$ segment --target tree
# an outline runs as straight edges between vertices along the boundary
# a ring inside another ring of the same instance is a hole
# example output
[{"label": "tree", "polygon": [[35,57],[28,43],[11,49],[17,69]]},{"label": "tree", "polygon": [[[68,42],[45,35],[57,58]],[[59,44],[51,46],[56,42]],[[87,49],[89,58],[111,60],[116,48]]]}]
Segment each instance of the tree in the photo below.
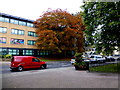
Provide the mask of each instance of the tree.
[{"label": "tree", "polygon": [[115,49],[116,45],[118,48],[117,50],[120,50],[120,29],[119,31],[120,25],[120,2],[86,2],[82,7],[82,8],[84,11],[82,15],[84,19],[84,22],[86,26],[86,30],[85,30],[87,42],[90,44],[88,45],[95,45],[96,48],[99,53],[102,52],[107,55],[112,54],[113,50],[116,50],[116,47]]},{"label": "tree", "polygon": [[85,26],[83,25],[81,16],[79,15],[72,15],[70,14],[66,11],[60,10],[62,9],[52,10],[50,9],[46,12],[35,21],[34,23],[37,29],[36,28],[36,32],[38,36],[37,42],[36,43],[37,47],[41,50],[49,50],[53,51],[54,54],[58,54],[64,52],[68,50],[69,51],[76,50],[78,52],[83,52],[83,30],[85,30]]}]

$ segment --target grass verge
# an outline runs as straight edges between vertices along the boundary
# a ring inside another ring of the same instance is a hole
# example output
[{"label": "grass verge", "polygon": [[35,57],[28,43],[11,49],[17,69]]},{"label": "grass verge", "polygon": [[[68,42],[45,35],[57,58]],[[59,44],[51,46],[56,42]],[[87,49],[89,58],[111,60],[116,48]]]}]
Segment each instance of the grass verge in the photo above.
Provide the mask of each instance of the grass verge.
[{"label": "grass verge", "polygon": [[[51,61],[70,61],[71,58],[38,58],[42,61],[48,62]],[[3,62],[10,62],[11,60],[12,59],[7,59],[3,58],[5,59],[0,58],[0,61]]]},{"label": "grass verge", "polygon": [[38,58],[42,61],[48,62],[51,61],[70,61],[70,58]]},{"label": "grass verge", "polygon": [[90,67],[90,71],[97,72],[107,72],[116,73],[120,73],[120,63],[116,63],[118,64],[110,64],[102,66],[94,67]]}]

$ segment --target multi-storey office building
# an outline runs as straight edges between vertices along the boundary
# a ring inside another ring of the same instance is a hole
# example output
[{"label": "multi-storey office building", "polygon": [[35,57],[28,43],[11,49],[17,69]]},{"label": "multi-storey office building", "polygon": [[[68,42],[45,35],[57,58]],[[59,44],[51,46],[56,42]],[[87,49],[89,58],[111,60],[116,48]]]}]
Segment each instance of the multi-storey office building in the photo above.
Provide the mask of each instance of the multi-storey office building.
[{"label": "multi-storey office building", "polygon": [[6,52],[12,55],[29,55],[36,56],[45,55],[49,55],[50,52],[48,51],[39,51],[35,45],[34,45],[36,41],[37,37],[37,35],[35,33],[35,28],[33,24],[34,21],[32,20],[30,20],[14,16],[2,13],[0,13],[0,52]]}]

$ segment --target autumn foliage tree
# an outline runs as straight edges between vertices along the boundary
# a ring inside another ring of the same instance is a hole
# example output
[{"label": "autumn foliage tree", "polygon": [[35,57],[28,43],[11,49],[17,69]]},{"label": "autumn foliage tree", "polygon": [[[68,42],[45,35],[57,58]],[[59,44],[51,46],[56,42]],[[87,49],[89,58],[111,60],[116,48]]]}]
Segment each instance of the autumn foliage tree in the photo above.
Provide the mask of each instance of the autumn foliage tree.
[{"label": "autumn foliage tree", "polygon": [[52,53],[59,54],[63,52],[68,51],[68,50],[71,51],[73,50],[79,52],[83,52],[83,31],[85,28],[85,27],[82,22],[82,18],[81,18],[80,14],[76,15],[72,15],[70,14],[66,11],[60,9],[54,10],[49,9],[47,12],[46,12],[35,21],[34,23],[37,29],[36,28],[36,32],[38,36],[38,38],[36,42],[37,47],[41,50],[50,50],[54,52]]}]

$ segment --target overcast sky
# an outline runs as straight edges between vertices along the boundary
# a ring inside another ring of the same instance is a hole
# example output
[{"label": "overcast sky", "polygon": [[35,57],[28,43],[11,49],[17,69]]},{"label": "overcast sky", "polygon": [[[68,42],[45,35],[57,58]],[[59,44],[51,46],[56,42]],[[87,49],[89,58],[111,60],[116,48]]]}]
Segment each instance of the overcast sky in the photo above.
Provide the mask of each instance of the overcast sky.
[{"label": "overcast sky", "polygon": [[76,13],[80,11],[81,11],[80,7],[83,3],[82,4],[83,0],[1,0],[0,5],[0,12],[3,13],[9,14],[15,16],[16,16],[28,19],[35,20],[46,11],[49,9],[47,8],[52,8],[50,9],[54,10],[58,8],[63,9],[61,10],[66,10],[66,8],[68,12],[71,13]]}]

